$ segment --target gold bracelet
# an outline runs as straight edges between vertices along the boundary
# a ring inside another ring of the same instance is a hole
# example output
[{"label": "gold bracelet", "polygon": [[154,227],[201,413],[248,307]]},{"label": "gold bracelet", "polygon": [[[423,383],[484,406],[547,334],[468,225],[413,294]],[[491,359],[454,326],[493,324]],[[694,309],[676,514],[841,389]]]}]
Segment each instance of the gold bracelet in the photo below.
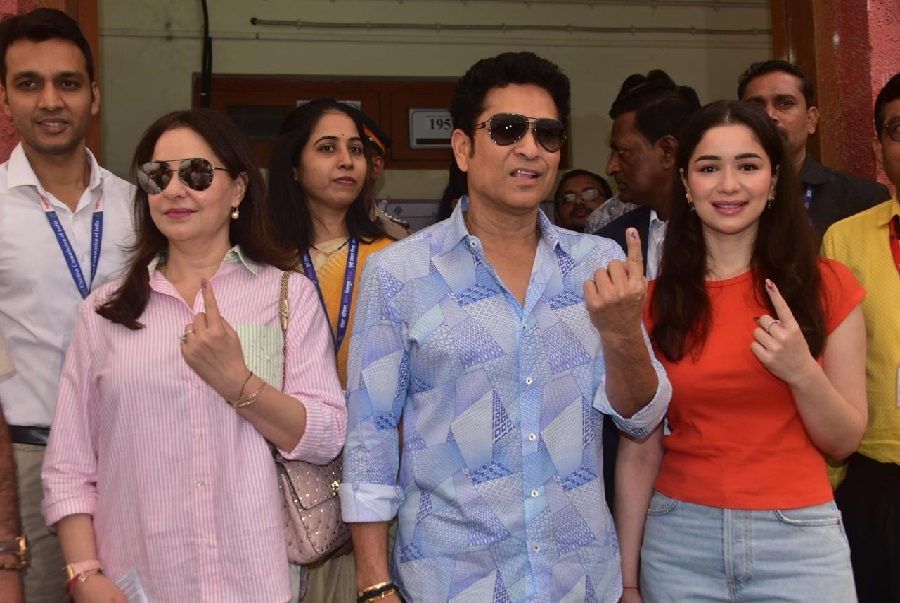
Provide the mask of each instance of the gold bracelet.
[{"label": "gold bracelet", "polygon": [[365,595],[370,594],[387,586],[392,584],[392,580],[388,580],[383,582],[372,585],[360,591],[356,594],[361,597]]},{"label": "gold bracelet", "polygon": [[238,398],[237,396],[237,401],[239,401],[243,398],[245,389],[248,382],[253,376],[253,372],[248,370],[248,374],[242,383],[240,388]]},{"label": "gold bracelet", "polygon": [[232,403],[232,407],[236,409],[245,407],[253,404],[268,384],[263,380],[261,378],[262,384],[257,390],[250,394],[243,400],[239,400],[233,404]]},{"label": "gold bracelet", "polygon": [[366,603],[370,603],[372,602],[392,595],[399,594],[399,591],[395,586],[376,595],[371,596],[365,599]]}]

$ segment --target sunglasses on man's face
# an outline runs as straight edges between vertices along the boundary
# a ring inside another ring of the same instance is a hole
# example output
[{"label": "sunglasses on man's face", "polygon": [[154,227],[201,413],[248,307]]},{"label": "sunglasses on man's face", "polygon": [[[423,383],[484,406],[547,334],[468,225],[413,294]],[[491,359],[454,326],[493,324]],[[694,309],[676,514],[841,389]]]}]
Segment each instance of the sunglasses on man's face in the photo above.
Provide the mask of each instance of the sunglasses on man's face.
[{"label": "sunglasses on man's face", "polygon": [[212,184],[214,171],[219,170],[229,172],[229,168],[215,167],[207,160],[202,158],[189,158],[180,160],[177,170],[170,168],[168,164],[178,160],[153,161],[142,164],[137,171],[137,178],[139,186],[148,194],[158,194],[167,188],[172,178],[172,173],[177,171],[179,178],[186,186],[195,191],[202,191],[208,189]]},{"label": "sunglasses on man's face", "polygon": [[560,121],[548,118],[530,118],[522,115],[511,113],[498,113],[487,120],[476,125],[475,129],[487,128],[493,142],[500,146],[508,146],[516,143],[522,139],[529,129],[533,132],[536,141],[546,150],[551,153],[558,152],[566,138],[566,129]]}]

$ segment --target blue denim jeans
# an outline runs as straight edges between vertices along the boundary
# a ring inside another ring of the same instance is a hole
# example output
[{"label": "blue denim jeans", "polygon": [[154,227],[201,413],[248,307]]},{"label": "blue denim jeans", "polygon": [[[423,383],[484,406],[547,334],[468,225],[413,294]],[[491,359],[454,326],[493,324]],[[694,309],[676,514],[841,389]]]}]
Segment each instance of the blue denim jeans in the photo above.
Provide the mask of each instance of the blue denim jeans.
[{"label": "blue denim jeans", "polygon": [[645,603],[757,602],[762,603],[856,603],[856,599],[848,545],[840,514],[834,502],[804,508],[780,510],[734,510],[691,504],[654,492],[649,509],[642,548],[641,591]]}]

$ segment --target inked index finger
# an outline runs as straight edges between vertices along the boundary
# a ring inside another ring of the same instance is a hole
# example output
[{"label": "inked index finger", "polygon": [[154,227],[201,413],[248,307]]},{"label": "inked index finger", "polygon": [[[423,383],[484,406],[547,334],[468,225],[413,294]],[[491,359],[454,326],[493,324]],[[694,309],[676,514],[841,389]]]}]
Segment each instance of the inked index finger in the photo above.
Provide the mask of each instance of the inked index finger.
[{"label": "inked index finger", "polygon": [[637,276],[643,277],[644,273],[644,260],[642,252],[640,236],[636,228],[628,228],[626,232],[627,271],[629,275],[633,274]]},{"label": "inked index finger", "polygon": [[795,323],[794,317],[790,308],[778,290],[775,284],[767,278],[765,282],[766,289],[774,308],[776,312],[776,317],[783,323]]},{"label": "inked index finger", "polygon": [[204,301],[206,315],[209,322],[219,322],[221,317],[215,296],[210,281],[206,279],[201,279],[201,294]]}]

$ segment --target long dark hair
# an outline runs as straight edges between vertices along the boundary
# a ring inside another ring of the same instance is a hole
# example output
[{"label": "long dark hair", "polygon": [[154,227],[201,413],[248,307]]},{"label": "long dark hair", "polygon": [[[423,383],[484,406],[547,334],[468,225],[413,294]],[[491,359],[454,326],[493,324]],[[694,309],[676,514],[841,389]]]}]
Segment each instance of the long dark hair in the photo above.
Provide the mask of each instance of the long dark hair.
[{"label": "long dark hair", "polygon": [[[248,143],[236,126],[222,114],[206,108],[172,112],[161,117],[147,129],[136,148],[131,168],[132,178],[136,175],[138,166],[151,161],[156,144],[164,133],[181,128],[188,128],[203,138],[224,166],[232,175],[243,174],[247,177],[246,191],[240,206],[239,218],[230,222],[229,233],[231,245],[240,245],[244,255],[255,262],[272,265],[282,269],[290,269],[295,263],[293,253],[273,242],[272,229],[269,218],[264,180]],[[135,242],[130,248],[126,275],[121,285],[96,312],[104,318],[133,330],[144,327],[138,320],[146,307],[150,294],[148,264],[155,258],[168,252],[168,241],[155,225],[150,214],[147,193],[138,188],[134,197],[133,219],[136,230]]]},{"label": "long dark hair", "polygon": [[[707,131],[718,126],[736,124],[748,127],[762,146],[777,177],[773,203],[761,213],[751,261],[756,299],[767,307],[774,317],[775,312],[765,291],[765,278],[773,281],[791,309],[802,330],[812,354],[817,357],[823,349],[825,338],[825,323],[816,239],[804,206],[797,178],[790,161],[786,160],[782,140],[772,120],[758,108],[740,101],[720,101],[705,106],[692,117],[686,126],[676,157],[676,166],[686,172],[690,158]],[[707,252],[700,219],[686,201],[684,185],[677,179],[670,202],[669,217],[659,274],[650,304],[650,312],[654,325],[651,335],[659,350],[671,361],[678,361],[687,353],[696,353],[701,350],[711,325],[711,307],[705,284],[707,269]]]},{"label": "long dark hair", "polygon": [[[316,99],[295,109],[285,118],[271,155],[268,176],[270,199],[269,212],[275,227],[274,234],[282,246],[305,251],[314,244],[314,225],[308,197],[300,183],[302,166],[299,161],[302,150],[308,143],[316,126],[324,114],[330,112],[341,112],[352,119],[362,141],[366,139],[362,124],[357,115],[346,105],[331,99]],[[378,222],[372,219],[367,202],[371,185],[367,173],[363,187],[348,209],[345,222],[349,236],[368,241],[387,236]],[[368,165],[369,151],[366,145],[366,157]]]}]

